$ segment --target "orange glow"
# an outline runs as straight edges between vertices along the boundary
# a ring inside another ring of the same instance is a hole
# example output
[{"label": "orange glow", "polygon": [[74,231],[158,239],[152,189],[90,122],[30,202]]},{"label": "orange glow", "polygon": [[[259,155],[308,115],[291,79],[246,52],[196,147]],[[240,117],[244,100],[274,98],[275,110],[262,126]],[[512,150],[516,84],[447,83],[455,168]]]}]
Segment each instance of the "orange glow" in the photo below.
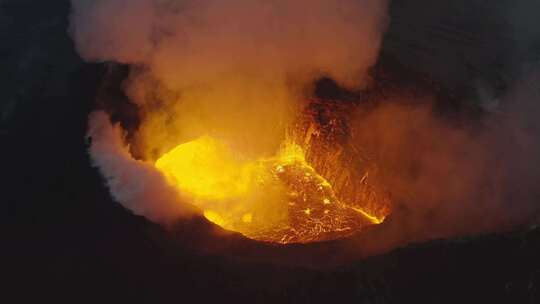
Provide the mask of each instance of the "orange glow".
[{"label": "orange glow", "polygon": [[[373,222],[365,214],[371,215],[378,200],[369,195],[350,196],[346,189],[353,191],[356,187],[342,179],[321,171],[321,164],[313,162],[311,147],[304,141],[292,136],[284,142],[284,137],[302,109],[309,90],[320,77],[330,77],[342,86],[351,89],[363,88],[371,82],[367,71],[375,64],[387,21],[385,1],[315,1],[307,0],[285,1],[224,1],[214,0],[184,1],[138,1],[124,8],[121,1],[97,1],[73,0],[73,34],[77,49],[85,59],[93,61],[112,61],[133,66],[122,87],[131,103],[137,108],[136,128],[127,130],[128,149],[135,161],[149,162],[168,178],[167,190],[178,190],[178,205],[192,203],[211,221],[223,227],[256,239],[282,243],[319,241],[345,236]],[[179,218],[168,204],[164,209],[153,186],[144,184],[145,197],[136,197],[137,191],[119,200],[136,213],[166,224]],[[338,173],[343,166],[327,162]],[[352,207],[364,210],[367,214],[354,211]],[[161,173],[155,181],[161,185]],[[372,213],[378,218],[385,212]]]},{"label": "orange glow", "polygon": [[256,175],[263,174],[255,163],[243,163],[235,158],[227,147],[216,140],[207,136],[192,141],[178,146],[161,157],[155,164],[156,167],[167,174],[167,176],[173,180],[175,185],[183,191],[191,194],[198,199],[209,200],[223,200],[231,198],[239,198],[246,195],[254,186]]},{"label": "orange glow", "polygon": [[286,139],[276,156],[262,159],[244,160],[223,143],[207,135],[180,145],[158,159],[155,165],[178,190],[189,195],[195,205],[201,209],[208,220],[226,229],[239,232],[250,238],[278,243],[307,242],[318,241],[343,237],[358,231],[368,225],[381,223],[384,218],[377,217],[360,208],[345,204],[339,200],[330,183],[315,170],[306,160],[304,151],[300,146]]}]

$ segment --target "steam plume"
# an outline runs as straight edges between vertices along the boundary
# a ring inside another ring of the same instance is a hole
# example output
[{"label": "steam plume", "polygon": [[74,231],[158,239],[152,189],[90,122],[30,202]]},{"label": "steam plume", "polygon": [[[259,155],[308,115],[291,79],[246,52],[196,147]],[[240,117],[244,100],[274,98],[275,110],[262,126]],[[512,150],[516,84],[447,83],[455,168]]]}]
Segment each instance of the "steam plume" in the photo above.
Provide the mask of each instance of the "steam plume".
[{"label": "steam plume", "polygon": [[[387,0],[307,0],[285,1],[245,0],[72,0],[71,32],[79,54],[88,61],[114,61],[129,64],[135,67],[126,86],[126,92],[142,111],[143,121],[132,142],[131,149],[147,161],[152,161],[178,144],[206,134],[225,140],[245,157],[253,158],[274,153],[285,133],[285,128],[294,115],[300,99],[299,95],[307,84],[321,75],[330,76],[344,86],[357,87],[366,84],[366,71],[376,61],[383,32],[387,22]],[[170,210],[168,195],[162,206],[148,193],[153,185],[162,190],[160,175],[152,174],[146,164],[133,160],[126,149],[119,143],[117,131],[106,124],[102,114],[95,114],[90,120],[90,133],[96,141],[91,151],[94,162],[106,177],[115,198],[132,211],[154,219],[172,216],[161,212]],[[135,176],[126,172],[138,171],[148,184],[141,190]],[[140,191],[141,196],[137,199],[133,191]],[[101,128],[107,132],[95,132]]]},{"label": "steam plume", "polygon": [[393,96],[371,112],[360,109],[352,126],[353,144],[370,149],[384,173],[383,182],[392,192],[394,203],[392,214],[377,235],[361,244],[353,246],[354,250],[366,250],[377,253],[414,241],[502,231],[537,221],[540,211],[538,182],[540,175],[540,126],[538,122],[540,94],[538,84],[540,69],[529,67],[501,99],[499,108],[494,112],[486,114],[474,124],[456,125],[434,115],[431,98],[412,101]]},{"label": "steam plume", "polygon": [[[78,51],[87,61],[116,61],[136,66],[126,85],[126,92],[142,111],[143,121],[133,140],[131,148],[150,162],[176,145],[207,133],[227,141],[248,158],[272,153],[282,138],[285,127],[294,115],[302,88],[323,74],[331,77],[347,88],[366,85],[366,70],[375,62],[387,20],[387,2],[378,0],[299,0],[295,1],[223,0],[72,0],[73,8],[71,31]],[[409,241],[489,231],[527,222],[538,212],[540,155],[538,113],[538,68],[527,72],[501,100],[478,128],[456,128],[434,117],[430,106],[405,106],[392,100],[368,114],[361,112],[352,124],[353,145],[373,150],[384,172],[383,181],[392,192],[396,203],[394,214],[384,226],[379,239],[373,239],[369,245],[380,251]],[[190,213],[188,207],[178,203],[178,194],[169,188],[149,163],[133,159],[122,139],[121,129],[111,125],[105,113],[95,113],[90,118],[89,134],[94,140],[90,151],[93,161],[105,177],[115,199],[127,208],[154,221],[162,223]]]},{"label": "steam plume", "polygon": [[133,159],[125,145],[121,128],[111,124],[109,116],[105,112],[98,111],[90,114],[88,136],[91,141],[90,153],[93,165],[99,168],[109,187],[114,199],[137,215],[142,215],[153,221],[164,223],[169,223],[177,218],[191,214],[193,211],[189,204],[178,204],[179,194],[166,184],[164,177],[149,164]]}]

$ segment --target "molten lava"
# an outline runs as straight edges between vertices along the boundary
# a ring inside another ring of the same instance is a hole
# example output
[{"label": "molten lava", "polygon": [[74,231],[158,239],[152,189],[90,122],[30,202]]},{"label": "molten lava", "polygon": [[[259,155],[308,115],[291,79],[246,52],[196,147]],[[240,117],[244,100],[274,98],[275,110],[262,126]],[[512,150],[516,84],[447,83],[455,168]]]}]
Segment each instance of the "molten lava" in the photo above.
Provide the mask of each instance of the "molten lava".
[{"label": "molten lava", "polygon": [[303,243],[341,238],[352,234],[369,225],[381,223],[385,217],[375,216],[354,204],[347,204],[339,199],[329,181],[319,174],[306,160],[304,149],[290,140],[285,141],[276,156],[257,160],[246,160],[236,154],[225,144],[209,136],[204,137],[179,145],[158,159],[155,165],[179,191],[190,196],[194,204],[201,209],[207,219],[228,230],[237,231],[250,238],[265,241],[281,243]]},{"label": "molten lava", "polygon": [[224,145],[211,137],[205,136],[193,141],[180,145],[160,158],[156,163],[156,167],[166,173],[182,191],[192,194],[195,198],[203,200],[225,200],[229,198],[237,198],[245,196],[255,185],[256,177],[263,173],[257,165],[253,163],[243,163],[235,158],[229,149]]}]

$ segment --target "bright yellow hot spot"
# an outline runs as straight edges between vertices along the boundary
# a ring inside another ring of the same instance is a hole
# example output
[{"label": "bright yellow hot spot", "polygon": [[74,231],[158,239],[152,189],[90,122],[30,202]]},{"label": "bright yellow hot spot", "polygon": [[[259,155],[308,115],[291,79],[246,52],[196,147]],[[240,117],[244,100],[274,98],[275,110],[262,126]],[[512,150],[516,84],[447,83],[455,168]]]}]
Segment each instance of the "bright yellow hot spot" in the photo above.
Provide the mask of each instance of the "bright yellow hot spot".
[{"label": "bright yellow hot spot", "polygon": [[169,179],[183,191],[188,193],[199,199],[216,200],[221,200],[231,198],[240,197],[246,194],[249,190],[253,181],[252,177],[256,170],[256,166],[238,161],[227,147],[212,138],[205,136],[193,141],[178,146],[174,149],[161,157],[154,165],[161,171],[165,172]]},{"label": "bright yellow hot spot", "polygon": [[247,213],[242,216],[242,221],[245,223],[251,223],[253,217],[251,213]]},{"label": "bright yellow hot spot", "polygon": [[224,219],[217,213],[213,211],[209,210],[205,211],[204,210],[204,214],[205,218],[214,223],[217,225],[222,226],[226,225],[226,223]]}]

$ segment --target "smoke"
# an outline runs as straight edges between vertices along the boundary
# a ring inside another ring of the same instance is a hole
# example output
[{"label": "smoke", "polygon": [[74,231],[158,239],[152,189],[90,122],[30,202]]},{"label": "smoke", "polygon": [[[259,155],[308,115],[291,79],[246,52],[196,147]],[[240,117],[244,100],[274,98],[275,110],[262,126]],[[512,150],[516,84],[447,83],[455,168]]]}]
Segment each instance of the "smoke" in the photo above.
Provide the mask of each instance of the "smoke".
[{"label": "smoke", "polygon": [[[93,161],[105,176],[115,198],[128,209],[152,219],[167,218],[179,214],[177,210],[169,214],[171,193],[165,190],[160,176],[152,172],[148,164],[134,160],[129,152],[151,163],[175,146],[203,135],[209,135],[227,143],[243,158],[252,159],[274,154],[284,137],[286,128],[294,117],[304,97],[304,92],[317,77],[329,76],[345,87],[363,87],[369,82],[366,72],[375,62],[378,55],[382,34],[387,24],[387,0],[308,0],[286,1],[244,0],[72,0],[71,33],[78,53],[87,61],[115,61],[133,66],[129,79],[125,84],[125,91],[141,112],[142,122],[130,140],[129,150],[120,143],[117,127],[109,127],[100,113],[90,118],[90,134],[95,141],[90,151]],[[163,190],[165,196],[159,204],[153,195]]]},{"label": "smoke", "polygon": [[[94,165],[100,169],[115,199],[133,212],[160,223],[168,222],[192,212],[187,199],[167,185],[162,175],[154,169],[152,162],[175,146],[203,135],[210,135],[226,142],[247,159],[273,154],[282,140],[287,126],[300,106],[304,90],[317,77],[328,76],[346,88],[360,88],[368,83],[366,71],[375,63],[387,21],[387,2],[378,0],[300,0],[296,1],[222,0],[185,1],[161,0],[72,0],[71,32],[79,54],[88,61],[113,61],[130,64],[133,68],[124,90],[141,111],[142,123],[126,146],[121,128],[111,124],[106,114],[98,111],[90,116],[89,135],[93,140],[90,152]],[[373,239],[361,245],[379,252],[407,242],[498,230],[529,222],[539,210],[537,182],[540,177],[540,125],[538,121],[540,94],[538,86],[540,68],[532,68],[524,71],[505,96],[482,102],[489,106],[489,112],[473,124],[454,124],[434,114],[432,98],[413,102],[396,96],[383,101],[374,109],[358,109],[351,122],[351,145],[358,150],[370,150],[381,170],[381,183],[390,189],[394,204],[392,214]],[[487,92],[480,97],[490,99],[494,95]],[[145,161],[133,159],[132,152]]]},{"label": "smoke", "polygon": [[350,142],[358,148],[369,149],[382,172],[381,181],[391,192],[393,201],[392,214],[370,239],[360,239],[361,244],[353,244],[353,250],[365,250],[375,253],[388,250],[407,243],[433,239],[502,231],[538,221],[540,212],[538,180],[540,180],[540,88],[540,68],[528,67],[504,96],[500,97],[499,107],[496,111],[484,113],[482,117],[458,123],[439,114],[433,108],[434,100],[430,96],[412,101],[404,97],[391,97],[382,101],[380,106],[373,110],[360,109],[355,115],[351,127],[353,136]]},{"label": "smoke", "polygon": [[89,118],[88,138],[92,142],[89,150],[92,162],[95,167],[99,168],[109,187],[114,199],[137,215],[144,216],[153,221],[167,224],[182,216],[186,216],[193,213],[193,209],[187,204],[178,204],[181,194],[177,192],[165,182],[165,178],[150,164],[133,159],[124,143],[123,132],[120,126],[111,124],[109,116],[102,111],[92,112]]},{"label": "smoke", "polygon": [[210,132],[251,156],[272,153],[283,137],[284,129],[296,111],[302,90],[315,78],[326,75],[349,87],[366,84],[366,71],[376,61],[383,31],[386,25],[386,1],[376,0],[257,1],[247,0],[220,1],[108,0],[91,1],[73,0],[72,31],[78,52],[88,61],[115,61],[140,66],[139,70],[133,73],[127,91],[131,97],[145,112],[145,120],[136,140],[136,149],[147,158],[155,158],[176,144]]}]

